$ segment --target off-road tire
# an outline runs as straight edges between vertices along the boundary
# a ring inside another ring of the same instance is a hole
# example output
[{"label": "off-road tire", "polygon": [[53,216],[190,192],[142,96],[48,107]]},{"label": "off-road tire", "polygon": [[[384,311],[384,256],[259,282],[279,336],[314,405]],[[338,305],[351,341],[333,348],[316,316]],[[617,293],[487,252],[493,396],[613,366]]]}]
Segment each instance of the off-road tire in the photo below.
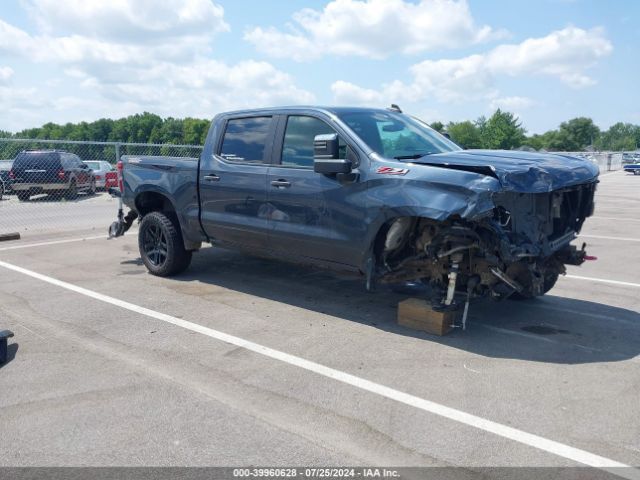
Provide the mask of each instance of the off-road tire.
[{"label": "off-road tire", "polygon": [[19,200],[19,201],[24,202],[28,201],[30,197],[30,196],[29,192],[27,192],[17,191],[16,194]]},{"label": "off-road tire", "polygon": [[[168,216],[161,212],[151,212],[143,217],[140,225],[138,237],[139,249],[142,260],[149,272],[155,276],[166,277],[175,275],[182,272],[189,266],[192,256],[192,252],[185,249],[179,225],[177,220],[174,215]],[[160,260],[149,252],[150,230],[158,232],[162,232],[166,246],[164,259]]]},{"label": "off-road tire", "polygon": [[[542,295],[543,295],[550,291],[555,285],[559,277],[559,273],[550,273],[545,275]],[[509,296],[509,299],[516,300],[526,300],[531,299],[536,297],[531,291],[525,288],[522,292],[516,292]]]}]

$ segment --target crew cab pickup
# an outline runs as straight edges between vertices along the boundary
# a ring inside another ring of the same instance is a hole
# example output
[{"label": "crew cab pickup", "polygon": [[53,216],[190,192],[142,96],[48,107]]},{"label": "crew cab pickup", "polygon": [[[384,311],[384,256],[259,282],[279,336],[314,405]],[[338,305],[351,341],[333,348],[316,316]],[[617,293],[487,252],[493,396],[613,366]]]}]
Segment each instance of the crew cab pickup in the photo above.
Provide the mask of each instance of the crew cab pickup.
[{"label": "crew cab pickup", "polygon": [[114,230],[120,235],[139,217],[139,250],[145,266],[153,275],[170,276],[187,269],[192,255],[204,243],[337,270],[359,272],[370,290],[377,284],[421,283],[435,309],[455,309],[475,298],[534,297],[551,289],[567,264],[580,265],[587,254],[571,244],[592,212],[599,169],[589,161],[569,156],[515,151],[464,150],[420,121],[394,107],[390,109],[294,107],[238,111],[215,116],[199,159],[150,156],[126,156],[122,158],[123,202],[132,210]]}]

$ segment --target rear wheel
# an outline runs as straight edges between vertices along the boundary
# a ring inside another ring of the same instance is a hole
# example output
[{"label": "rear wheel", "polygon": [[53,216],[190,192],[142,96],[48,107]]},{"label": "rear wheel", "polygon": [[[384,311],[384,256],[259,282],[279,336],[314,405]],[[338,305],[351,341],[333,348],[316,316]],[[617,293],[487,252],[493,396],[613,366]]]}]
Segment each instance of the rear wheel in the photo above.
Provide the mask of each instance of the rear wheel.
[{"label": "rear wheel", "polygon": [[72,180],[67,191],[66,192],[65,198],[69,200],[72,200],[77,198],[78,191],[77,186],[75,180]]},{"label": "rear wheel", "polygon": [[185,270],[190,264],[192,252],[185,250],[182,237],[177,220],[168,216],[161,212],[151,212],[142,219],[139,231],[138,239],[140,255],[149,272],[154,275],[163,277],[177,274]]},{"label": "rear wheel", "polygon": [[91,184],[89,189],[86,194],[91,196],[96,194],[96,190],[97,190],[95,179]]},{"label": "rear wheel", "polygon": [[17,193],[16,191],[17,196],[20,201],[24,202],[29,200],[30,196],[29,192],[18,191]]}]

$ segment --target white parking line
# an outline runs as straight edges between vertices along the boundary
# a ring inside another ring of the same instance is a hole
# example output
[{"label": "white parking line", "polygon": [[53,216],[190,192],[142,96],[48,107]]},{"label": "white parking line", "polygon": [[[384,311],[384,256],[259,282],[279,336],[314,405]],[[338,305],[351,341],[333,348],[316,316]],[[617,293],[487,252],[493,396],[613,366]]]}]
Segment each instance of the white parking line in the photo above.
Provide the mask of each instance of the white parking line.
[{"label": "white parking line", "polygon": [[[5,251],[28,248],[35,247],[64,244],[69,243],[81,242],[88,240],[103,239],[107,240],[108,239],[106,235],[99,235],[95,236],[82,237],[67,239],[51,241],[36,243],[20,245],[13,245],[5,247],[0,247],[0,251]],[[137,233],[137,231],[131,231],[130,233]]]},{"label": "white parking line", "polygon": [[0,247],[0,251],[4,251],[20,249],[43,246],[64,244],[69,243],[78,242],[87,240],[100,239],[106,239],[106,235],[101,235],[99,236],[94,236],[79,238],[68,239],[52,241],[36,243],[20,245],[13,245],[6,247]]},{"label": "white parking line", "polygon": [[603,239],[621,241],[640,242],[640,238],[620,237],[607,236],[593,235],[586,235],[580,234],[579,237],[582,238],[586,238]]},{"label": "white parking line", "polygon": [[588,217],[588,220],[595,219],[602,219],[619,221],[624,222],[629,222],[627,221],[636,222],[640,222],[640,218],[627,218],[617,217],[603,216],[595,215],[597,216]]},{"label": "white parking line", "polygon": [[640,284],[638,283],[627,282],[614,280],[596,278],[573,275],[565,275],[565,278],[597,282],[623,286],[627,286],[631,287],[640,288]]},{"label": "white parking line", "polygon": [[121,308],[165,322],[251,351],[369,392],[444,418],[497,435],[540,450],[632,480],[640,480],[640,470],[620,462],[604,457],[558,442],[480,417],[403,392],[384,385],[283,352],[210,328],[143,307],[81,287],[6,262],[0,261],[1,267]]}]

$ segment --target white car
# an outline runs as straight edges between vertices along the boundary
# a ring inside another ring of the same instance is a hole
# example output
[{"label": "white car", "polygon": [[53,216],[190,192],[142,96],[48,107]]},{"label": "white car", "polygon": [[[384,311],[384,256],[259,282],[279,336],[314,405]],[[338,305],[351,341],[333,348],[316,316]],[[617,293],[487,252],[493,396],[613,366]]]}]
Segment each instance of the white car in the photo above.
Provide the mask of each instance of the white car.
[{"label": "white car", "polygon": [[100,189],[104,189],[118,185],[116,180],[117,176],[116,171],[113,165],[106,161],[89,160],[87,161],[82,161],[94,171],[96,182],[96,187]]}]

